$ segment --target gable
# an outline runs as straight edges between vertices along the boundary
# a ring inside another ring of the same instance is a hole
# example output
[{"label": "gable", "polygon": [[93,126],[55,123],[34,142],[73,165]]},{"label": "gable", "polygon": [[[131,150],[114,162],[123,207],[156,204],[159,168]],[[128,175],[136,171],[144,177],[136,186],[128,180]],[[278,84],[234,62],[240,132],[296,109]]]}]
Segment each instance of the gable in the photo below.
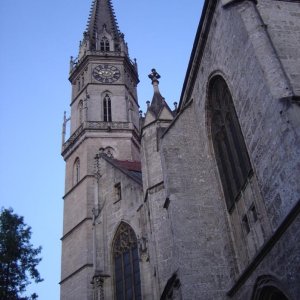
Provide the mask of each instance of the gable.
[{"label": "gable", "polygon": [[145,119],[143,126],[145,126],[153,122],[154,120],[155,122],[155,118],[151,111],[148,110],[146,114]]},{"label": "gable", "polygon": [[173,116],[170,111],[170,110],[165,107],[161,110],[161,111],[158,117],[158,119],[169,120],[173,120]]}]

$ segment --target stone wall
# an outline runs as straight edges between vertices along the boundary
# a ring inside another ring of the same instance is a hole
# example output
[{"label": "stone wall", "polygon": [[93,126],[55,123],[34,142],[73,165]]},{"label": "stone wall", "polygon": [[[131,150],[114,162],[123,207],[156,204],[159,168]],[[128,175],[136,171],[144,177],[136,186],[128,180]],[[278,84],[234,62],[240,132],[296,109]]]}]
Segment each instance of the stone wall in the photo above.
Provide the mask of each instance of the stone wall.
[{"label": "stone wall", "polygon": [[[149,239],[144,218],[145,214],[143,206],[142,187],[141,183],[136,182],[104,159],[100,159],[100,167],[101,177],[99,183],[99,205],[103,209],[96,221],[97,243],[96,241],[97,251],[97,263],[96,268],[104,274],[108,276],[104,282],[104,293],[105,299],[113,299],[115,291],[114,274],[114,269],[112,253],[112,247],[115,234],[121,222],[125,222],[131,226],[137,237],[139,245],[140,265],[143,299],[153,299],[153,288],[149,262],[148,243],[142,245],[142,241],[148,241]],[[118,182],[121,187],[122,199],[118,201],[116,197],[115,186]]]},{"label": "stone wall", "polygon": [[[179,271],[184,299],[226,299],[226,293],[245,268],[237,270],[236,254],[233,250],[234,241],[230,228],[230,215],[226,210],[210,137],[209,122],[207,111],[207,92],[209,80],[217,73],[224,78],[229,87],[262,198],[260,205],[264,208],[262,213],[266,242],[285,219],[290,211],[300,199],[299,186],[296,179],[300,176],[299,143],[299,123],[294,116],[299,110],[297,104],[281,100],[292,96],[292,90],[287,77],[254,3],[250,1],[243,1],[234,5],[224,8],[219,1],[210,23],[206,18],[203,24],[210,27],[208,35],[199,39],[181,103],[181,110],[192,98],[194,103],[179,115],[162,140],[162,155],[166,192],[170,194],[171,203],[169,209],[172,214],[171,221],[173,229],[175,253],[174,262],[180,262]],[[281,256],[281,263],[287,265],[297,261],[295,242],[289,239],[290,249],[289,255]],[[287,278],[288,272],[285,268],[280,276]],[[235,299],[247,299],[242,296]],[[274,255],[280,254],[274,250]]]},{"label": "stone wall", "polygon": [[282,1],[262,0],[258,2],[258,8],[262,16],[263,21],[266,25],[267,30],[270,35],[274,47],[289,79],[292,88],[295,95],[300,96],[300,8],[300,4],[296,1]]},{"label": "stone wall", "polygon": [[93,296],[91,286],[91,267],[88,267],[88,268],[81,270],[81,272],[74,275],[72,279],[73,280],[67,281],[64,283],[64,287],[61,291],[61,299],[66,300],[88,300],[93,299]]},{"label": "stone wall", "polygon": [[298,216],[287,229],[268,254],[264,257],[262,261],[251,274],[232,298],[233,299],[237,299],[250,300],[252,295],[257,278],[267,275],[272,276],[278,283],[277,287],[284,292],[285,295],[291,300],[295,300],[299,299],[300,291],[300,269],[299,265],[300,259],[300,224],[299,209],[298,211]]}]

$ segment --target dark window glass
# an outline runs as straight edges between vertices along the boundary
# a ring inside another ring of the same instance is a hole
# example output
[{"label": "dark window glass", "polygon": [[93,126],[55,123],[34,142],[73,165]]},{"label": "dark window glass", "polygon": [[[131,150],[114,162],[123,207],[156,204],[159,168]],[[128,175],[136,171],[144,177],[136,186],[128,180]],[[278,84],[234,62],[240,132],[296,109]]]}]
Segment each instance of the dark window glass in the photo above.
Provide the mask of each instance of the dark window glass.
[{"label": "dark window glass", "polygon": [[111,110],[111,100],[108,94],[106,94],[103,101],[103,110],[104,118],[104,122],[110,122],[112,121]]},{"label": "dark window glass", "polygon": [[229,89],[224,79],[220,76],[216,76],[210,83],[209,92],[209,107],[211,114],[211,131],[214,149],[221,180],[225,197],[228,210],[231,210],[234,206],[235,201],[238,199],[242,189],[246,185],[248,177],[252,174],[252,169],[245,143]]},{"label": "dark window glass", "polygon": [[106,52],[110,51],[110,45],[108,39],[104,37],[101,41],[100,44],[100,51],[102,52]]},{"label": "dark window glass", "polygon": [[110,47],[109,42],[107,39],[105,42],[105,51],[110,51]]},{"label": "dark window glass", "polygon": [[115,282],[116,300],[141,300],[141,289],[140,274],[138,252],[138,248],[137,239],[135,234],[131,227],[128,224],[122,223],[121,224],[118,229],[114,240],[113,249],[114,264],[115,276]]},{"label": "dark window glass", "polygon": [[118,183],[116,184],[115,185],[115,191],[116,197],[116,201],[118,201],[122,199],[121,184],[122,183]]},{"label": "dark window glass", "polygon": [[275,287],[271,286],[267,286],[262,289],[262,291],[260,291],[260,295],[257,297],[255,297],[255,300],[288,300],[288,299],[280,290]]}]

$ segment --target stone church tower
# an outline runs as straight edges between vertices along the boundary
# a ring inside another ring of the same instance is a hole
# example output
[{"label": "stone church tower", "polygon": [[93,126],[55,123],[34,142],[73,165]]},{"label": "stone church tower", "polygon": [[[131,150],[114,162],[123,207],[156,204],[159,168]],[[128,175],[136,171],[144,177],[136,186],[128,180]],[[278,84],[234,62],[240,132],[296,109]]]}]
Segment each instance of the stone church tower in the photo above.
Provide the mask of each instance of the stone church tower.
[{"label": "stone church tower", "polygon": [[[62,154],[66,162],[66,173],[62,246],[61,300],[209,300],[300,300],[300,120],[300,1],[262,0],[205,0],[178,107],[173,112],[160,92],[158,72],[153,68],[149,76],[153,87],[153,97],[144,116],[140,115],[136,89],[138,82],[137,63],[130,60],[123,34],[119,31],[110,0],[94,0],[87,28],[80,46],[78,58],[71,58],[70,79],[72,85],[71,118],[64,117]],[[66,124],[70,121],[71,136],[65,141]]]},{"label": "stone church tower", "polygon": [[[126,43],[123,34],[119,31],[110,0],[97,0],[93,2],[88,25],[80,45],[79,55],[76,61],[71,57],[70,75],[69,79],[72,85],[71,114],[70,120],[71,134],[69,139],[63,143],[62,154],[66,163],[66,172],[64,206],[64,219],[62,243],[62,266],[61,299],[92,299],[92,290],[91,279],[94,274],[93,237],[92,230],[94,217],[100,204],[95,199],[95,156],[101,154],[111,158],[128,161],[139,161],[140,157],[139,122],[139,110],[136,87],[139,81],[136,63],[130,60]],[[65,117],[64,132],[68,120]]]}]

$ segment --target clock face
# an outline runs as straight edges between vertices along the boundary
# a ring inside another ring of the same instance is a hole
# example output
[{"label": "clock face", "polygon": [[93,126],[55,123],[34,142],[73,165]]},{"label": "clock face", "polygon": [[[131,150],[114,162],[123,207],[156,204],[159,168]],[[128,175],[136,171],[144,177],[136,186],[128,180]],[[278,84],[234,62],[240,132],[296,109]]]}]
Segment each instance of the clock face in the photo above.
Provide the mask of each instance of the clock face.
[{"label": "clock face", "polygon": [[104,83],[111,83],[117,81],[120,77],[120,72],[118,68],[114,66],[106,64],[102,64],[104,65],[99,65],[93,69],[93,76],[96,80],[101,82]]}]

